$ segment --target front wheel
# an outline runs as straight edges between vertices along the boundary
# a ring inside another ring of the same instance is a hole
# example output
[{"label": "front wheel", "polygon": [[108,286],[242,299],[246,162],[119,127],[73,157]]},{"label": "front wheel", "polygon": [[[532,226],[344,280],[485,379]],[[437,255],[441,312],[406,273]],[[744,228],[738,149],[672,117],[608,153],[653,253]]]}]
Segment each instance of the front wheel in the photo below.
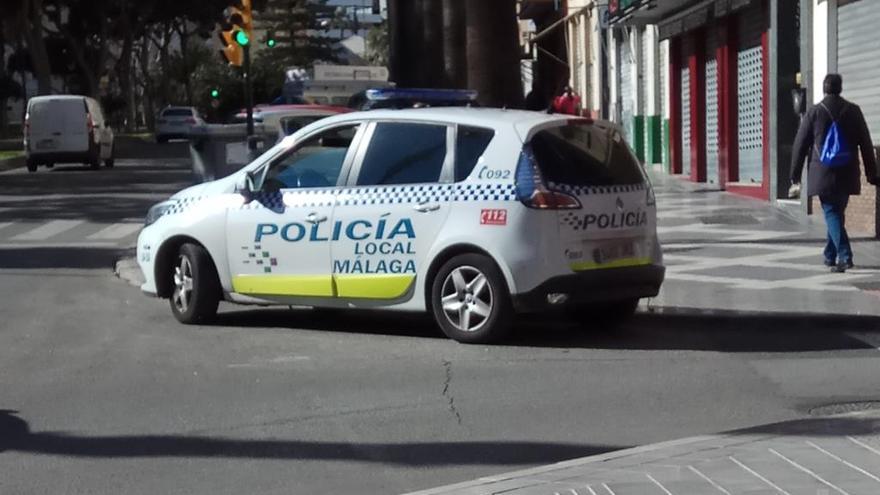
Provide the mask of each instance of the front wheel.
[{"label": "front wheel", "polygon": [[177,258],[171,269],[171,277],[173,285],[170,300],[171,310],[177,320],[186,324],[197,324],[209,322],[215,317],[221,296],[221,289],[216,271],[207,251],[199,245],[187,243],[180,247]]},{"label": "front wheel", "polygon": [[512,316],[512,304],[507,285],[497,265],[488,257],[477,254],[465,254],[454,257],[444,264],[432,282],[431,307],[435,320],[445,334],[451,339],[464,343],[493,343],[501,341],[510,331]]}]

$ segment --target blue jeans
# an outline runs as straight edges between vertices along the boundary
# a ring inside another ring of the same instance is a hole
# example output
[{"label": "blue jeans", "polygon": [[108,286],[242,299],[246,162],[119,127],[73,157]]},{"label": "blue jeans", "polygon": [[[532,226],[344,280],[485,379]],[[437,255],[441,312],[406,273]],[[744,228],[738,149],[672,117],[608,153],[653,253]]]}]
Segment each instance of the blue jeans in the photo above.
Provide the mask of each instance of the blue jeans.
[{"label": "blue jeans", "polygon": [[820,199],[827,227],[827,241],[824,253],[825,260],[830,263],[848,263],[852,261],[852,252],[845,226],[845,211],[848,204],[849,196],[845,194],[841,195],[821,195]]}]

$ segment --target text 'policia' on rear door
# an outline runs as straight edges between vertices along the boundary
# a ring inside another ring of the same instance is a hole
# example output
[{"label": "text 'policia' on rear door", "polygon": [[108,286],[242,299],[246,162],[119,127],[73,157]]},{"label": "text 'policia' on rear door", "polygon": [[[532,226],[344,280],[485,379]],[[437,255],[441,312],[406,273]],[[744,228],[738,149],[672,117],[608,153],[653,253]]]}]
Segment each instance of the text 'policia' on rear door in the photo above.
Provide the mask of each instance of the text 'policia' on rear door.
[{"label": "text 'policia' on rear door", "polygon": [[524,154],[528,154],[546,187],[559,198],[557,212],[562,253],[573,270],[579,270],[649,264],[653,246],[656,220],[653,193],[644,171],[618,131],[612,127],[586,120],[572,120],[563,125],[539,130],[527,143]]}]

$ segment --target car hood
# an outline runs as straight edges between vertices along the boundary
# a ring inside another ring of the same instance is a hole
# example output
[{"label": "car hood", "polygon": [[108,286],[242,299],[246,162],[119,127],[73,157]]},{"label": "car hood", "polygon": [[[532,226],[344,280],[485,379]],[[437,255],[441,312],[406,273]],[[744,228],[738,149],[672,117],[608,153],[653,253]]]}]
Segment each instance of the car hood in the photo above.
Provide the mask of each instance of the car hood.
[{"label": "car hood", "polygon": [[177,200],[189,198],[196,198],[234,192],[237,179],[237,173],[224,178],[209,182],[198,184],[184,189],[171,196],[170,200]]}]

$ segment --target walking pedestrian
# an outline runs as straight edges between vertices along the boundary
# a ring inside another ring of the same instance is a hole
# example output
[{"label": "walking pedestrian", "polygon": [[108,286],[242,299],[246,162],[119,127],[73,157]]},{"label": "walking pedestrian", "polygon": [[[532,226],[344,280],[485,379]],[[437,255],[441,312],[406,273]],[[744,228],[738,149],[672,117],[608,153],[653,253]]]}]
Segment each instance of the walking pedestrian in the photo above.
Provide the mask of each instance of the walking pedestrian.
[{"label": "walking pedestrian", "polygon": [[808,174],[808,197],[818,196],[824,213],[827,229],[827,240],[824,255],[825,265],[831,267],[832,272],[844,272],[853,266],[853,255],[845,225],[845,212],[851,195],[859,195],[861,191],[859,160],[859,149],[868,183],[877,186],[877,168],[871,136],[862,111],[859,106],[841,97],[842,87],[842,77],[838,74],[828,74],[823,81],[824,100],[809,109],[801,122],[793,147],[793,161],[791,169],[791,180],[794,191],[799,187],[805,160],[809,153]]},{"label": "walking pedestrian", "polygon": [[558,113],[573,115],[580,115],[580,110],[581,98],[573,90],[570,86],[566,85],[562,94],[556,97],[553,103],[553,110]]}]

